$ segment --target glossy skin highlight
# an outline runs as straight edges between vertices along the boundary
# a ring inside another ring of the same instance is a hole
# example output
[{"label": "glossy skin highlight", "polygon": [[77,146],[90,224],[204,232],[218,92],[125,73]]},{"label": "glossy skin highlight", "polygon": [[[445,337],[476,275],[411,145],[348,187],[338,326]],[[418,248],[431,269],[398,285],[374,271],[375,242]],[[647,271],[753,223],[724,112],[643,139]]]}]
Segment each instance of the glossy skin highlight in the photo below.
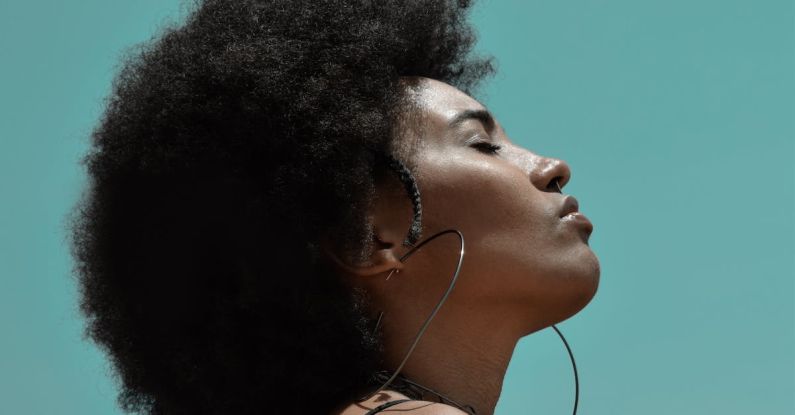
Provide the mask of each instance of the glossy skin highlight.
[{"label": "glossy skin highlight", "polygon": [[[458,283],[402,371],[404,375],[455,400],[475,407],[479,415],[492,414],[501,390],[503,378],[517,341],[522,337],[565,320],[585,307],[597,292],[600,272],[598,259],[587,243],[592,228],[587,220],[573,220],[572,216],[562,218],[565,195],[558,192],[571,178],[571,168],[560,159],[541,156],[512,142],[497,120],[479,102],[450,85],[422,77],[412,96],[420,111],[413,118],[417,122],[397,139],[418,144],[411,161],[423,201],[423,239],[445,229],[457,229],[465,236],[465,254]],[[375,314],[381,309],[387,361],[392,369],[399,364],[419,328],[449,284],[458,259],[459,241],[455,234],[448,234],[431,241],[403,263],[398,259],[411,248],[401,245],[412,219],[412,207],[396,179],[379,187],[372,214],[378,245],[368,264],[341,264],[343,274],[353,286],[363,287],[371,295]],[[464,413],[449,406],[409,402],[389,409],[409,409],[408,413]],[[341,413],[347,415],[360,414],[382,402],[373,401],[350,406]],[[394,267],[400,271],[386,281],[386,276]]]}]

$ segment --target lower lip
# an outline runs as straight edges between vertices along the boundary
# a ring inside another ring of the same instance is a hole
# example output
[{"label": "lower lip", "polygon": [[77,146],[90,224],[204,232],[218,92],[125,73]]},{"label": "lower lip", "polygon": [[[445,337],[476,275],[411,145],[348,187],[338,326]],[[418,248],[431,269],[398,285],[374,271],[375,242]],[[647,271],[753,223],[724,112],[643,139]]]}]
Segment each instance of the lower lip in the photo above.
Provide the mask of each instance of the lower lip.
[{"label": "lower lip", "polygon": [[579,212],[573,212],[561,217],[561,221],[569,222],[577,225],[584,229],[589,236],[593,230],[593,225],[590,221],[586,216]]}]

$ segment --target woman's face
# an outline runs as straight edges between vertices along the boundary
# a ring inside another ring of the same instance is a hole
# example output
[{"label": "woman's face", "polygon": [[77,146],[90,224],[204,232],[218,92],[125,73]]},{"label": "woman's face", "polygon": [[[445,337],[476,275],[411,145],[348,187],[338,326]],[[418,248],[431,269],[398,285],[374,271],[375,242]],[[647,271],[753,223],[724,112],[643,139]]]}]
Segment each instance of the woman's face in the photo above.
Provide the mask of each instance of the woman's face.
[{"label": "woman's face", "polygon": [[[584,217],[563,215],[573,210],[571,200],[565,204],[566,195],[559,193],[556,182],[562,187],[570,180],[571,170],[564,161],[539,155],[512,142],[500,125],[479,102],[452,86],[423,77],[414,97],[419,107],[414,129],[399,139],[416,141],[417,148],[413,155],[413,172],[420,190],[423,213],[423,239],[445,229],[458,229],[465,237],[465,256],[456,288],[444,308],[454,308],[456,303],[471,310],[485,309],[535,317],[524,322],[524,329],[534,331],[567,318],[583,308],[596,293],[600,271],[598,259],[587,243],[593,227]],[[411,256],[404,261],[412,275],[406,283],[436,299],[444,292],[457,263],[459,242],[455,234],[447,234],[432,241]],[[393,208],[396,217],[401,217],[405,236],[408,209],[403,201],[402,208]],[[391,206],[398,206],[395,199],[384,199]]]}]

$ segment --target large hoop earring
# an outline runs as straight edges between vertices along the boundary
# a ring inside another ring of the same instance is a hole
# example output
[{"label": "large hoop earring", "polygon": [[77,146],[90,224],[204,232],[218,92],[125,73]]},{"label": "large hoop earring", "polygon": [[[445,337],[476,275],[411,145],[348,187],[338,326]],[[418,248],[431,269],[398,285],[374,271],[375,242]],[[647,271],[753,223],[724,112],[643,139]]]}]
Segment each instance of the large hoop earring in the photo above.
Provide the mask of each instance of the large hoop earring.
[{"label": "large hoop earring", "polygon": [[[449,229],[434,234],[415,246],[400,258],[401,263],[428,242],[441,235],[454,232],[460,237],[460,248],[459,257],[455,272],[447,289],[439,301],[430,314],[426,319],[418,332],[403,359],[394,372],[379,388],[364,397],[360,398],[359,401],[365,401],[378,393],[387,387],[398,375],[408,360],[428,326],[452,291],[458,278],[462,263],[464,254],[464,239],[462,233],[455,229]],[[384,312],[381,312],[377,321],[375,330],[377,330]],[[391,271],[387,279],[392,275]]]},{"label": "large hoop earring", "polygon": [[[432,312],[425,321],[415,338],[409,350],[396,370],[378,389],[364,397],[360,398],[359,401],[364,401],[370,398],[384,389],[393,382],[400,372],[433,318],[446,300],[454,287],[458,277],[462,263],[464,254],[464,238],[460,231],[453,229],[449,229],[433,235],[420,243],[400,258],[401,263],[402,262],[426,243],[433,239],[446,233],[455,232],[459,236],[461,243],[459,258],[456,270],[446,291]],[[573,415],[577,414],[579,398],[579,380],[577,366],[571,349],[567,341],[560,330],[554,325],[551,326],[563,342],[570,359],[573,368],[575,388],[575,394],[573,410]],[[471,414],[475,414],[475,410],[471,406],[459,404],[451,399],[445,397],[439,393],[416,383],[410,382],[411,384],[434,394],[457,406],[461,409]],[[378,329],[384,313],[382,311],[379,315],[374,332]],[[388,279],[394,272],[399,274],[399,269],[394,268],[387,278]],[[559,183],[556,182],[558,189],[561,190]]]}]

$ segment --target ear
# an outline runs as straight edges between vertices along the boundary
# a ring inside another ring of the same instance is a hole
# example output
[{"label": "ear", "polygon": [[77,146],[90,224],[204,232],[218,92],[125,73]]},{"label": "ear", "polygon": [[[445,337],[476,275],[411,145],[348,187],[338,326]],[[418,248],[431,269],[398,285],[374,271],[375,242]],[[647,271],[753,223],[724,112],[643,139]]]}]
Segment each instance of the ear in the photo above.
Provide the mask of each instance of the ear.
[{"label": "ear", "polygon": [[399,259],[399,253],[395,251],[399,244],[383,240],[388,238],[379,237],[377,231],[374,236],[374,241],[373,248],[364,262],[351,262],[347,259],[338,251],[332,248],[332,244],[327,242],[323,244],[327,256],[334,264],[339,271],[346,275],[362,278],[372,277],[381,274],[390,272],[394,269],[399,271],[403,268],[403,264]]},{"label": "ear", "polygon": [[347,275],[364,278],[385,274],[396,268],[398,273],[405,266],[399,259],[409,248],[404,247],[403,243],[409,231],[413,217],[413,212],[411,201],[406,195],[405,191],[397,179],[383,181],[377,186],[376,195],[367,218],[371,224],[373,245],[364,262],[352,263],[334,249],[334,245],[327,238],[323,246],[326,253],[340,271]]}]

